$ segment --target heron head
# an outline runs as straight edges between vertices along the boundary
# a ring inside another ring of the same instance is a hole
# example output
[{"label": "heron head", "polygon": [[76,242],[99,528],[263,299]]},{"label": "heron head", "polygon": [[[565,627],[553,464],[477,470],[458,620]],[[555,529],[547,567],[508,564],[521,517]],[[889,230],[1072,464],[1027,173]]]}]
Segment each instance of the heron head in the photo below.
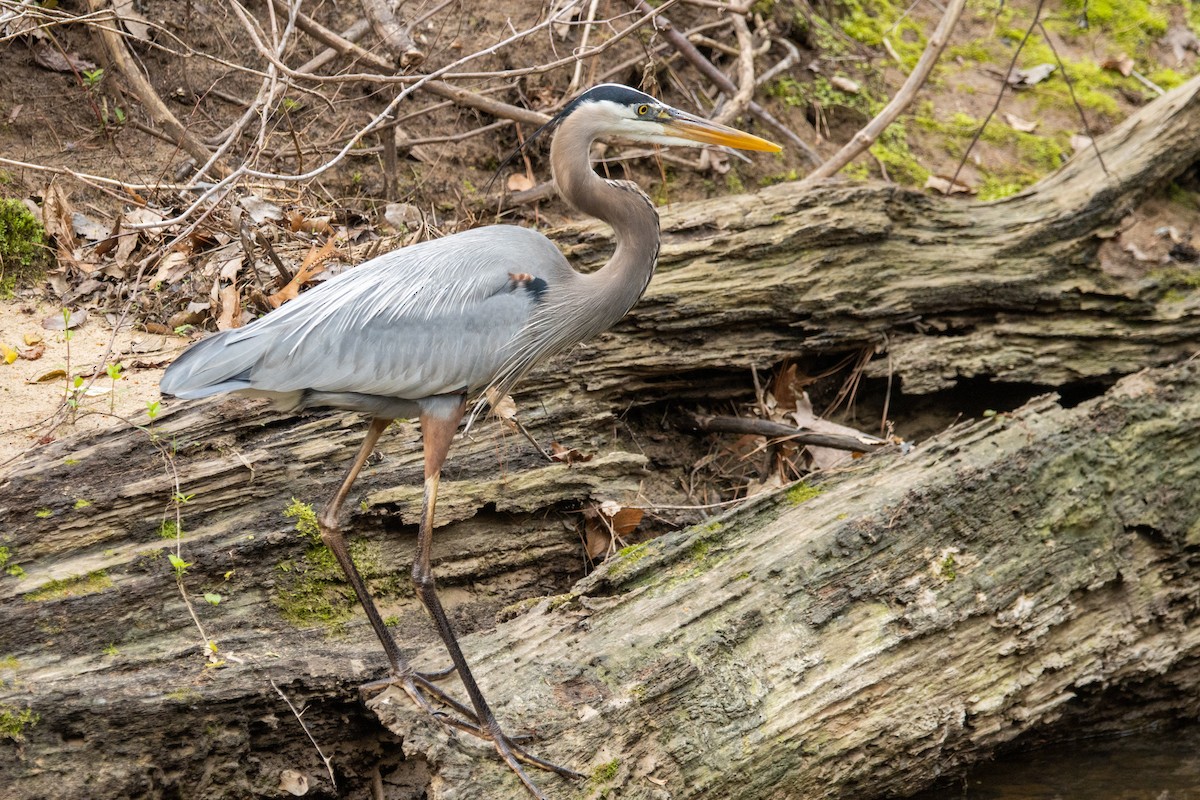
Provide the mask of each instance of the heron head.
[{"label": "heron head", "polygon": [[779,145],[753,135],[712,122],[672,107],[642,92],[620,84],[601,84],[586,91],[570,102],[555,118],[554,124],[575,116],[584,118],[596,136],[617,136],[637,141],[668,145],[696,146],[706,144],[717,145],[746,150],[778,152],[782,149]]}]

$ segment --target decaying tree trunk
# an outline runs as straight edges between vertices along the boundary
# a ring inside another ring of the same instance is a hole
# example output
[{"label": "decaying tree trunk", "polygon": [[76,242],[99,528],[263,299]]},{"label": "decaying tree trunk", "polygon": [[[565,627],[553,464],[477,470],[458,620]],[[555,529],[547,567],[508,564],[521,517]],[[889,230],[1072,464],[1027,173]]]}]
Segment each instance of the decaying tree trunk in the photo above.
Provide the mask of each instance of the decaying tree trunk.
[{"label": "decaying tree trunk", "polygon": [[[620,784],[623,797],[887,796],[915,788],[1007,740],[1121,694],[1159,712],[1195,713],[1198,643],[1197,367],[1176,364],[1197,349],[1200,308],[1187,274],[1107,268],[1102,246],[1133,207],[1191,164],[1200,116],[1196,81],[1153,104],[1103,139],[1107,176],[1086,153],[1039,186],[1000,203],[978,204],[874,185],[775,186],[754,195],[677,208],[665,215],[660,274],[629,321],[530,377],[518,402],[532,433],[597,455],[591,462],[548,465],[519,438],[488,422],[457,444],[442,485],[435,569],[455,622],[464,630],[467,654],[507,725],[541,734],[536,751],[595,773],[592,794]],[[302,775],[313,797],[333,794],[323,763],[272,682],[297,706],[347,796],[516,797],[513,781],[478,746],[440,730],[390,694],[371,704],[392,734],[358,701],[353,687],[382,673],[384,661],[342,581],[303,529],[304,512],[290,501],[325,502],[358,444],[363,424],[349,415],[284,418],[245,399],[182,405],[150,426],[60,441],[29,454],[0,486],[0,696],[0,784],[15,797],[272,796]],[[908,454],[877,454],[822,482],[823,495],[797,505],[770,497],[715,523],[631,549],[585,580],[575,512],[583,502],[631,499],[641,484],[672,466],[647,460],[635,437],[684,434],[624,430],[630,406],[744,395],[745,371],[786,360],[885,350],[866,370],[895,377],[906,395],[934,393],[966,378],[1045,387],[1108,383],[1151,366],[1074,409],[1043,398],[1015,414],[950,432]],[[424,665],[443,661],[407,584],[420,463],[414,428],[399,424],[360,481],[349,520],[356,556],[402,644]],[[560,241],[585,264],[605,255],[608,240],[589,224],[563,233]],[[169,537],[177,492],[184,536]],[[556,797],[584,791],[546,779]]]},{"label": "decaying tree trunk", "polygon": [[[507,720],[538,732],[541,755],[593,774],[590,797],[616,786],[623,798],[898,797],[923,787],[939,774],[1035,728],[1074,715],[1102,696],[1169,676],[1169,696],[1182,714],[1200,713],[1200,498],[1194,488],[1200,467],[1200,363],[1132,375],[1103,397],[1069,410],[1044,397],[1009,417],[976,423],[938,437],[909,454],[873,457],[820,484],[823,494],[798,503],[778,494],[703,527],[631,548],[562,597],[547,598],[530,612],[472,641],[472,656]],[[444,780],[434,797],[510,798],[521,788],[495,760],[414,718],[402,692],[392,690],[371,705],[405,741],[406,754],[425,757]]]}]

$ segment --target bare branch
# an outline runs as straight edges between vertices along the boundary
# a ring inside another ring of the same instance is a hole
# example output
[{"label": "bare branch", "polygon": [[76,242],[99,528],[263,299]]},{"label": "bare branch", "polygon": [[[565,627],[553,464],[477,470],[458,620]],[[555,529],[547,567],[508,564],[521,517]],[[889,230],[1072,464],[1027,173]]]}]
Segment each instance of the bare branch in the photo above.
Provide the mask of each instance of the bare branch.
[{"label": "bare branch", "polygon": [[[116,68],[125,78],[153,120],[167,131],[184,151],[201,163],[208,162],[212,154],[203,144],[190,134],[163,102],[139,67],[130,56],[123,40],[114,30],[105,26],[96,26],[110,59]],[[225,165],[218,162],[211,164],[211,170],[219,176],[227,175],[229,171]],[[102,0],[88,0],[89,7],[93,14],[99,14],[103,11]]]},{"label": "bare branch", "polygon": [[951,0],[934,32],[930,37],[920,59],[904,84],[884,109],[831,158],[804,178],[804,184],[834,175],[858,155],[871,146],[883,132],[911,103],[920,88],[924,84],[948,42],[950,34],[960,17],[966,0]]},{"label": "bare branch", "polygon": [[425,53],[417,46],[412,37],[410,26],[404,25],[392,12],[386,0],[361,0],[364,11],[375,32],[380,38],[387,49],[396,55],[402,68],[419,66],[425,59]]}]

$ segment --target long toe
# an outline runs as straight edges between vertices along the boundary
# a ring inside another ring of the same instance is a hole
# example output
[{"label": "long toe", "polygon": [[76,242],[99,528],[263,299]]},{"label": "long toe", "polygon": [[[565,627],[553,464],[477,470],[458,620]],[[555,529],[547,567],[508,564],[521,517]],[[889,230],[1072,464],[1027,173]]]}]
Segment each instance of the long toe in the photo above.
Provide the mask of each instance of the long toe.
[{"label": "long toe", "polygon": [[584,778],[585,776],[574,770],[553,763],[532,755],[516,744],[501,731],[494,726],[491,731],[493,742],[497,751],[530,792],[540,800],[545,800],[545,796],[541,791],[532,781],[521,765],[524,762],[569,778]]}]

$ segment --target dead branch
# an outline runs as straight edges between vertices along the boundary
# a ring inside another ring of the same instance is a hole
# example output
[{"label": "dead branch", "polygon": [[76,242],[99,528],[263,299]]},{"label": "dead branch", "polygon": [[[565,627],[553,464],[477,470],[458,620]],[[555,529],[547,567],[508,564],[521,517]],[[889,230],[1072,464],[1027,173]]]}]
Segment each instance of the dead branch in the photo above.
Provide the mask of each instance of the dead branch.
[{"label": "dead branch", "polygon": [[769,420],[746,417],[715,416],[698,414],[687,414],[687,421],[697,430],[707,432],[758,435],[782,441],[790,441],[803,445],[811,445],[852,452],[871,452],[889,443],[887,441],[865,434],[854,436],[822,433]]},{"label": "dead branch", "polygon": [[[113,65],[121,73],[152,119],[166,130],[179,146],[201,164],[209,162],[213,154],[186,129],[166,106],[129,53],[122,38],[114,28],[99,24],[96,28]],[[221,161],[206,166],[215,174],[223,177],[230,172]],[[87,0],[92,13],[97,15],[105,11],[102,0]]]},{"label": "dead branch", "polygon": [[819,166],[803,180],[807,183],[834,175],[854,158],[873,144],[882,133],[911,103],[920,88],[924,84],[944,49],[965,5],[965,0],[950,0],[940,22],[928,41],[925,50],[914,69],[900,90],[877,116],[873,119],[831,158]]},{"label": "dead branch", "polygon": [[402,68],[415,67],[425,61],[425,54],[416,44],[412,37],[410,26],[403,24],[392,12],[386,0],[361,0],[365,15],[370,21],[372,27],[387,49],[396,55]]}]

